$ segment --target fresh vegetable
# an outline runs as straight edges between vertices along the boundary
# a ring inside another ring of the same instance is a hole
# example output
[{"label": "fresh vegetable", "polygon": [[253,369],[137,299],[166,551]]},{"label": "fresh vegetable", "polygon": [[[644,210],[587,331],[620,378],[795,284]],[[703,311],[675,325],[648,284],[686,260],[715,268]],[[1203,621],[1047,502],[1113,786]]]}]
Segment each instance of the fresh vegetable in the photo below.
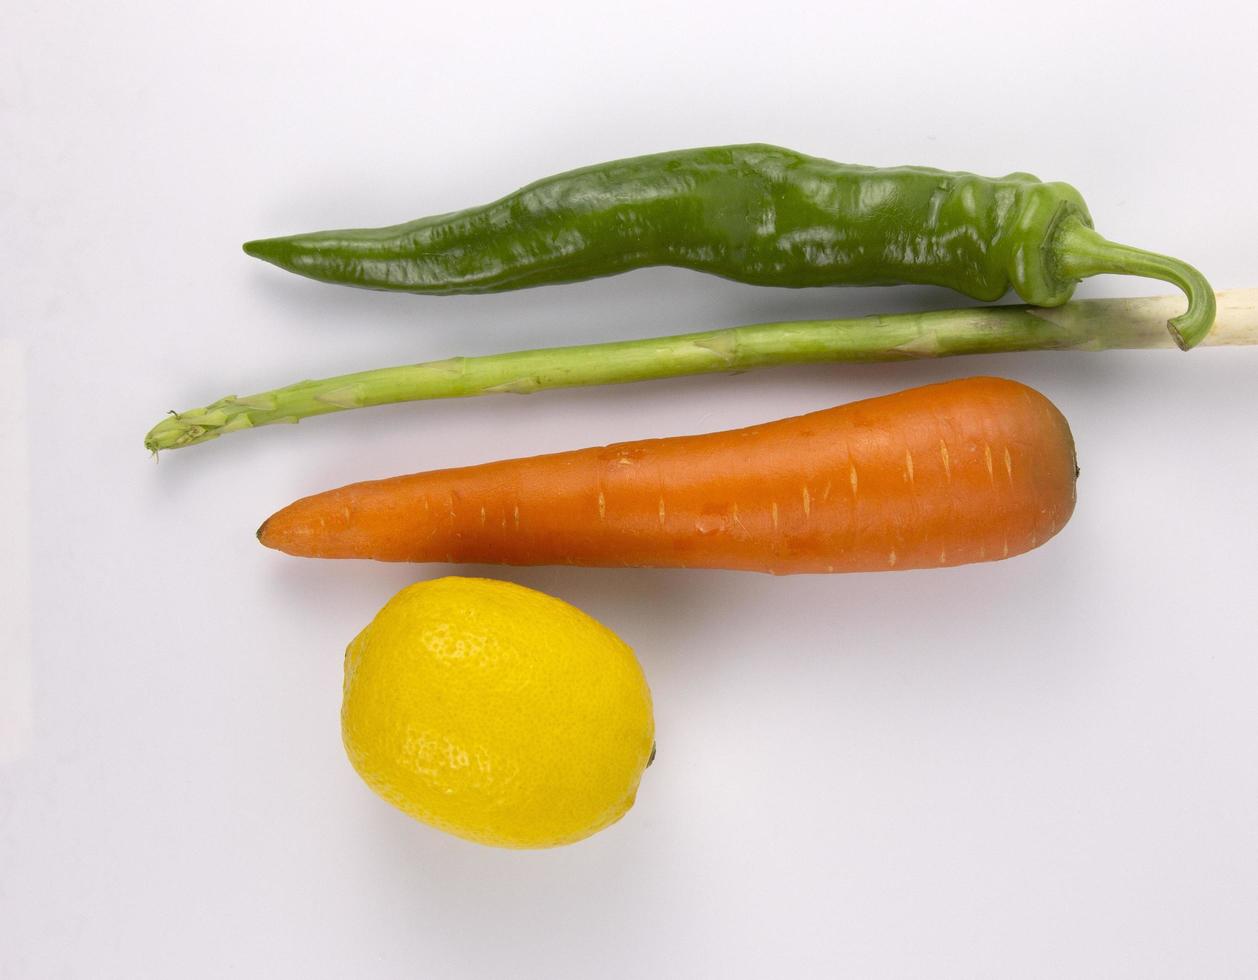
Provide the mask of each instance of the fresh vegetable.
[{"label": "fresh vegetable", "polygon": [[947,566],[1004,558],[1032,549],[1057,533],[1073,513],[1076,472],[1072,435],[1064,418],[1046,398],[1022,384],[994,378],[977,378],[928,386],[745,429],[628,443],[360,483],[301,499],[270,517],[257,532],[262,544],[294,555],[391,561],[702,567],[785,573],[885,570]]},{"label": "fresh vegetable", "polygon": [[[153,452],[206,442],[226,433],[351,409],[408,401],[504,393],[524,394],[554,388],[630,382],[696,374],[745,371],[757,367],[828,361],[882,361],[1028,350],[1085,350],[1172,347],[1162,324],[1176,302],[1174,297],[1075,301],[1055,309],[1009,306],[879,316],[851,319],[758,324],[669,337],[448,359],[308,381],[245,397],[230,396],[198,409],[170,414],[147,434],[144,445]],[[1219,319],[1206,344],[1258,344],[1258,290],[1244,289],[1219,293]]]},{"label": "fresh vegetable", "polygon": [[353,766],[375,792],[407,813],[444,831],[484,844],[517,848],[549,847],[581,840],[615,822],[632,806],[642,774],[654,755],[651,695],[633,651],[605,627],[566,602],[511,583],[481,579],[445,578],[411,585],[392,599],[346,649],[342,718],[343,740]]},{"label": "fresh vegetable", "polygon": [[1171,281],[1189,296],[1189,310],[1167,324],[1177,344],[1187,350],[1206,336],[1214,317],[1214,295],[1203,275],[1184,262],[1107,241],[1094,231],[1087,207],[1076,189],[1019,172],[996,179],[915,167],[885,169],[841,164],[765,144],[683,150],[606,163],[544,179],[488,205],[379,229],[329,231],[247,242],[244,251],[291,271],[329,282],[422,293],[479,293],[582,280],[654,265],[680,266],[758,285],[799,287],[856,284],[920,283],[946,286],[979,300],[996,300],[1012,287],[1026,303],[1056,307],[1069,299],[1079,279],[1109,272]]}]

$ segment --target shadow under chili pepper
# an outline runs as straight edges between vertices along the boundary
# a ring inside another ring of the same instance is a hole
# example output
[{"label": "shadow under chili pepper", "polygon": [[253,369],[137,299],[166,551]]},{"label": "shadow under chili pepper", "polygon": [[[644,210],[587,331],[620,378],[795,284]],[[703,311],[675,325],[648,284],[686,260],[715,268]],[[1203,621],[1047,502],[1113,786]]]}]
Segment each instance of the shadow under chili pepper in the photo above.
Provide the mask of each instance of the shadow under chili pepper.
[{"label": "shadow under chili pepper", "polygon": [[930,286],[779,288],[746,285],[687,270],[665,267],[638,270],[615,277],[502,293],[450,297],[387,293],[274,275],[260,266],[251,271],[251,286],[272,314],[318,336],[352,333],[357,343],[377,334],[384,346],[378,357],[363,356],[362,367],[369,367],[386,354],[412,360],[502,352],[508,350],[644,338],[754,323],[925,311],[957,307],[957,296],[947,289]]}]

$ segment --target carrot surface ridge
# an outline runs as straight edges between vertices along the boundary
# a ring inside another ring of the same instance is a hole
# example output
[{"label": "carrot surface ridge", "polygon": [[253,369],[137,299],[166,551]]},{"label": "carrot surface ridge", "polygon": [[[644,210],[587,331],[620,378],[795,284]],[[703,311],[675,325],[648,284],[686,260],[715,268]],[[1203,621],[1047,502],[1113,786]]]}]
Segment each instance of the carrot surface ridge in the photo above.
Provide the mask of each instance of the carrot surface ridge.
[{"label": "carrot surface ridge", "polygon": [[1066,419],[1047,398],[1021,383],[995,378],[973,378],[930,385],[751,427],[706,434],[644,440],[357,483],[298,500],[270,517],[257,532],[263,545],[297,556],[419,562],[716,568],[786,574],[944,567],[1011,557],[1043,544],[1063,527],[1074,509],[1077,470],[1073,440]]}]

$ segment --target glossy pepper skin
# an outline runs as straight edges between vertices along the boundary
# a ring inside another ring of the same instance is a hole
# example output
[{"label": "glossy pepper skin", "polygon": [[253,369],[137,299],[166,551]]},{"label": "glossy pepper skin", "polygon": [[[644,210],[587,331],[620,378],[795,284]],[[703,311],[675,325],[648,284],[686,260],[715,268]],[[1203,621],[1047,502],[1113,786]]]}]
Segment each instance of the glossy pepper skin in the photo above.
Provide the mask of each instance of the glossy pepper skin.
[{"label": "glossy pepper skin", "polygon": [[1048,307],[1066,302],[1080,277],[1113,270],[1170,279],[1190,293],[1192,321],[1172,320],[1172,331],[1185,347],[1201,339],[1213,321],[1213,293],[1198,272],[1178,261],[1110,243],[1092,231],[1087,207],[1076,189],[1019,172],[997,179],[917,167],[879,168],[842,164],[767,145],[754,144],[675,151],[601,164],[543,179],[490,204],[383,228],[330,231],[248,242],[244,251],[294,272],[327,282],[420,293],[484,293],[589,279],[656,265],[678,266],[757,285],[796,287],[911,283],[944,286],[979,300],[996,300],[1012,288],[1025,302]]}]

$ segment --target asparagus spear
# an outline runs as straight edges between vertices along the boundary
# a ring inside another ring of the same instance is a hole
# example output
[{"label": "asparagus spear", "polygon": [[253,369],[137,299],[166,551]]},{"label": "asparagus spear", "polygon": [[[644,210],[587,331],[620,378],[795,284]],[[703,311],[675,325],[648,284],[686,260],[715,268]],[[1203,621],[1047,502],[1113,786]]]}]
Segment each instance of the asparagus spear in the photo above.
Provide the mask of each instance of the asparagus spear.
[{"label": "asparagus spear", "polygon": [[[203,408],[171,413],[147,434],[144,445],[153,452],[203,443],[226,433],[351,409],[408,401],[502,393],[525,394],[547,389],[620,383],[802,363],[884,361],[1033,350],[1175,349],[1164,323],[1182,306],[1182,296],[1079,300],[1053,309],[1016,305],[826,320],[766,323],[658,338],[522,351],[474,357],[458,357],[300,382],[255,395],[225,397]],[[1258,288],[1218,292],[1218,317],[1205,345],[1258,345]]]}]

